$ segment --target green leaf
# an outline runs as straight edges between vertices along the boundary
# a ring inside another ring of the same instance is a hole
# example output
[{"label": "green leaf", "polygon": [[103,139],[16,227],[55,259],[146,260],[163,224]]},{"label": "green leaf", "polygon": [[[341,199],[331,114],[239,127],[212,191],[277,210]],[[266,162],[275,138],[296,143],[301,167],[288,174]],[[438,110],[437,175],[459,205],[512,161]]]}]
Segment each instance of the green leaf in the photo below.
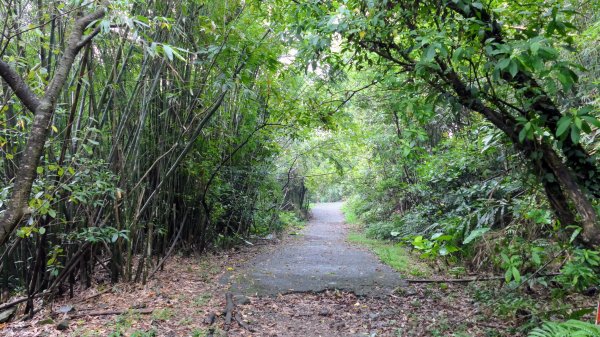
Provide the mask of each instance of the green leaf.
[{"label": "green leaf", "polygon": [[533,261],[535,265],[540,265],[541,263],[541,259],[539,255],[540,254],[538,254],[534,252],[531,256],[532,260]]},{"label": "green leaf", "polygon": [[511,59],[510,58],[506,58],[501,60],[497,63],[496,68],[502,70],[506,69],[510,64],[511,63]]},{"label": "green leaf", "polygon": [[38,230],[38,232],[40,235],[44,235],[46,231],[45,227],[40,227]]},{"label": "green leaf", "polygon": [[580,140],[580,134],[579,129],[572,127],[571,130],[571,138],[573,142],[573,143],[578,144]]},{"label": "green leaf", "polygon": [[509,68],[509,71],[512,77],[514,78],[518,72],[519,71],[518,66],[518,65],[517,61],[513,60],[511,60]]},{"label": "green leaf", "polygon": [[431,62],[434,58],[436,54],[436,51],[434,46],[433,45],[429,45],[426,49],[424,53],[424,56],[422,60],[424,62]]},{"label": "green leaf", "polygon": [[569,128],[571,124],[571,118],[567,116],[563,116],[558,122],[558,126],[556,132],[556,136],[559,137],[563,135]]},{"label": "green leaf", "polygon": [[37,174],[43,174],[44,170],[43,167],[39,166],[36,170]]},{"label": "green leaf", "polygon": [[519,133],[519,142],[523,143],[526,137],[527,137],[528,131],[524,126]]},{"label": "green leaf", "polygon": [[480,237],[484,234],[488,232],[491,229],[489,228],[480,228],[470,232],[468,236],[463,240],[463,244],[468,244],[474,240]]},{"label": "green leaf", "polygon": [[56,211],[52,209],[49,209],[48,212],[48,216],[49,214],[52,218],[56,218]]},{"label": "green leaf", "polygon": [[439,254],[440,256],[444,256],[448,255],[449,252],[448,251],[446,247],[444,246],[439,249]]},{"label": "green leaf", "polygon": [[596,127],[600,127],[600,120],[594,117],[590,116],[581,116],[581,118],[590,124]]},{"label": "green leaf", "polygon": [[574,241],[580,233],[582,229],[582,228],[579,227],[575,229],[571,235],[569,242],[569,243],[573,243]]},{"label": "green leaf", "polygon": [[519,271],[516,267],[512,267],[511,269],[512,275],[514,279],[516,282],[520,282],[521,278],[520,272]]},{"label": "green leaf", "polygon": [[462,47],[458,47],[453,53],[452,58],[452,62],[455,63],[456,63],[461,60],[462,56],[464,52],[464,50]]},{"label": "green leaf", "polygon": [[173,61],[173,49],[168,45],[163,44],[163,49],[164,53],[170,61]]},{"label": "green leaf", "polygon": [[533,42],[530,46],[530,48],[532,55],[536,56],[540,48],[540,43],[536,41],[537,42]]},{"label": "green leaf", "polygon": [[582,129],[582,122],[581,118],[577,117],[576,116],[573,120],[574,124],[576,125],[578,129]]}]

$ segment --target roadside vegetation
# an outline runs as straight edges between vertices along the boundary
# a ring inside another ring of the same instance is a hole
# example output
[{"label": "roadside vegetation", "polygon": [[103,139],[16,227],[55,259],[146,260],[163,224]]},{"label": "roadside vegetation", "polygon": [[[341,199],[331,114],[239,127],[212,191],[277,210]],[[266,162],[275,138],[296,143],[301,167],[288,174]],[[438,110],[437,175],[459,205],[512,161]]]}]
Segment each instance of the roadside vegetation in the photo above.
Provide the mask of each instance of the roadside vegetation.
[{"label": "roadside vegetation", "polygon": [[[366,246],[403,274],[421,278],[498,278],[493,281],[468,282],[469,296],[509,322],[498,331],[535,336],[599,336],[591,321],[600,292],[600,164],[598,158],[600,127],[600,5],[597,1],[351,0],[106,1],[86,0],[59,1],[0,0],[0,315],[4,320],[35,316],[46,303],[96,287],[118,284],[147,284],[174,257],[206,254],[261,242],[287,227],[300,229],[309,212],[309,202],[346,200],[346,215],[354,227],[348,240]],[[163,310],[153,320],[167,320],[170,314]],[[123,331],[129,329],[126,316],[121,316]],[[153,330],[141,329],[139,336],[153,335]]]}]

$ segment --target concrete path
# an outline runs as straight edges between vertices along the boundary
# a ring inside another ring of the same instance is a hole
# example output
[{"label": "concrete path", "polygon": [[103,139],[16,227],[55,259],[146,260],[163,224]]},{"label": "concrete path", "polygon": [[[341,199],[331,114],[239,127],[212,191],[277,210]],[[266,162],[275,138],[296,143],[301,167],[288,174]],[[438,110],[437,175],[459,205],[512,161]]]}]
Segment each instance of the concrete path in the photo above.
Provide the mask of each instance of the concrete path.
[{"label": "concrete path", "polygon": [[273,296],[279,294],[298,292],[318,292],[330,289],[336,289],[354,292],[356,295],[383,296],[387,295],[402,282],[400,275],[382,263],[369,251],[346,242],[347,230],[341,210],[342,203],[325,203],[315,205],[312,210],[312,217],[308,224],[301,232],[299,237],[278,247],[274,251],[257,256],[232,283],[232,292],[246,295]]}]

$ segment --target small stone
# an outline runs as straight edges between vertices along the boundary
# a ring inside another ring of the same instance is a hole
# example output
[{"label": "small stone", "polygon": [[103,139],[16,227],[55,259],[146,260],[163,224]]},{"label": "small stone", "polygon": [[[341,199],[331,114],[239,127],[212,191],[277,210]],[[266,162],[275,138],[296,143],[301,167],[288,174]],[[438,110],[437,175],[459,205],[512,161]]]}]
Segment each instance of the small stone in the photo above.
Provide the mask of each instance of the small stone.
[{"label": "small stone", "polygon": [[44,325],[55,324],[55,321],[51,318],[47,318],[43,319],[37,322],[37,325]]},{"label": "small stone", "polygon": [[397,294],[403,296],[408,297],[413,296],[417,294],[417,291],[412,288],[408,288],[408,287],[406,288],[398,288],[396,291]]},{"label": "small stone", "polygon": [[58,308],[57,312],[62,313],[67,313],[71,312],[75,310],[74,306],[70,305],[63,305]]},{"label": "small stone", "polygon": [[236,295],[233,297],[235,305],[246,305],[251,303],[251,301],[248,297],[241,295]]},{"label": "small stone", "polygon": [[345,327],[345,323],[343,322],[337,322],[339,323],[334,323],[332,326],[332,328],[336,330],[340,330],[344,328]]},{"label": "small stone", "polygon": [[131,306],[131,309],[142,309],[147,308],[147,304],[145,303],[137,303],[139,304],[133,304],[135,305]]},{"label": "small stone", "polygon": [[68,319],[65,319],[58,323],[56,327],[57,330],[62,330],[60,331],[67,330],[69,327],[69,323],[70,323]]},{"label": "small stone", "polygon": [[331,312],[327,309],[321,309],[318,314],[320,316],[330,316],[331,314]]},{"label": "small stone", "polygon": [[8,321],[16,311],[18,307],[14,306],[4,311],[0,311],[0,323],[4,323]]}]

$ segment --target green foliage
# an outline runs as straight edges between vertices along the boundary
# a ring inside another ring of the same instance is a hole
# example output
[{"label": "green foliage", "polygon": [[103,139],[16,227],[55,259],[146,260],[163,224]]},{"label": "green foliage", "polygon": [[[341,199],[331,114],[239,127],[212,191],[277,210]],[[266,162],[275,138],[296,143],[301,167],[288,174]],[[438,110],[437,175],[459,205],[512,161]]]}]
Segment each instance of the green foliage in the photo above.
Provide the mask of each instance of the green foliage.
[{"label": "green foliage", "polygon": [[460,250],[454,242],[454,237],[450,235],[446,235],[442,233],[437,233],[432,235],[430,239],[427,239],[420,235],[412,237],[407,240],[412,246],[414,248],[422,252],[421,257],[433,259],[451,254]]},{"label": "green foliage", "polygon": [[369,247],[378,257],[382,262],[390,266],[402,274],[420,277],[431,275],[431,269],[426,265],[415,260],[415,257],[410,254],[405,248],[397,244],[393,244],[380,240],[370,239],[362,233],[358,232],[351,232],[348,237],[349,242],[357,243]]},{"label": "green foliage", "polygon": [[280,230],[288,228],[302,228],[305,224],[305,220],[304,220],[299,217],[297,213],[290,211],[280,211],[279,214],[279,222],[280,226],[275,230]]},{"label": "green foliage", "polygon": [[518,283],[521,282],[521,275],[518,269],[524,264],[519,255],[515,255],[509,256],[504,253],[501,254],[502,262],[502,268],[506,270],[505,275],[505,280],[507,284],[512,280]]},{"label": "green foliage", "polygon": [[588,287],[598,285],[600,282],[600,252],[586,249],[575,249],[570,260],[561,268],[559,277],[556,279],[567,287],[580,291],[587,289]]},{"label": "green foliage", "polygon": [[600,335],[600,327],[590,323],[577,320],[569,320],[564,322],[546,322],[540,327],[534,329],[529,333],[528,337],[591,337]]}]

